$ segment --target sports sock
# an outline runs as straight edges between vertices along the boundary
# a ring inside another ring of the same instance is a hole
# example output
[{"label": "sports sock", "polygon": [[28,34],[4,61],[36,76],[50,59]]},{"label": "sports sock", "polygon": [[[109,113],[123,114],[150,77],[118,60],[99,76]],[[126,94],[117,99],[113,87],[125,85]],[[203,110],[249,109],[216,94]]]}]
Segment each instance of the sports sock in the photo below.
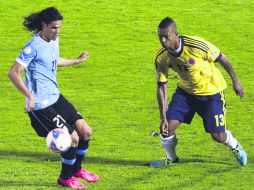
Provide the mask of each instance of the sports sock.
[{"label": "sports sock", "polygon": [[227,145],[232,149],[235,149],[238,143],[237,139],[233,137],[230,131],[229,130],[225,130],[226,134],[227,134],[227,138],[225,142],[223,143]]},{"label": "sports sock", "polygon": [[174,161],[175,161],[177,157],[176,152],[176,147],[178,140],[176,136],[177,135],[173,135],[168,137],[164,137],[161,135],[160,134],[161,143],[163,146],[166,152],[167,158],[168,159],[173,162]]},{"label": "sports sock", "polygon": [[85,140],[81,139],[79,141],[77,152],[76,160],[74,166],[74,173],[78,172],[81,168],[81,164],[88,149],[89,145],[89,140]]},{"label": "sports sock", "polygon": [[77,147],[70,147],[69,150],[63,153],[61,153],[62,159],[62,168],[61,172],[60,177],[65,180],[69,179],[73,174],[74,164],[76,160],[76,153]]}]

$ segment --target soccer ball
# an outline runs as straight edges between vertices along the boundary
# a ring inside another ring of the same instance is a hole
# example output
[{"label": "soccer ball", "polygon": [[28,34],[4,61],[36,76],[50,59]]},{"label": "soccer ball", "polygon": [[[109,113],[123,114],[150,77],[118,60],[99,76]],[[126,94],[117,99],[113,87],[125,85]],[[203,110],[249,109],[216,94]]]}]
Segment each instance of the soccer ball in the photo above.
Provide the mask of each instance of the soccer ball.
[{"label": "soccer ball", "polygon": [[70,148],[72,140],[70,134],[65,130],[61,128],[56,128],[52,130],[48,133],[46,140],[47,145],[49,149],[50,149],[54,152],[65,152]]}]

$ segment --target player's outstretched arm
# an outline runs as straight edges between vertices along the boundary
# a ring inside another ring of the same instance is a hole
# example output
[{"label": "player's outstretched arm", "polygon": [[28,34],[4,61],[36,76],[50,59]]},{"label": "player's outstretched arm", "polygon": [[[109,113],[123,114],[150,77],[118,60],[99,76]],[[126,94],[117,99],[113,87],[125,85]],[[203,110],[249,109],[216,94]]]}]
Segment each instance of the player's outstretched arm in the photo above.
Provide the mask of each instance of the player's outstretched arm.
[{"label": "player's outstretched arm", "polygon": [[89,52],[83,52],[80,56],[75,59],[68,59],[62,58],[60,57],[57,64],[59,66],[67,66],[75,64],[79,64],[83,62],[89,58]]},{"label": "player's outstretched arm", "polygon": [[229,75],[232,81],[233,87],[234,90],[236,94],[240,96],[241,100],[243,98],[244,94],[244,89],[242,85],[236,75],[232,66],[227,58],[224,54],[221,54],[221,55],[218,60],[218,61],[223,67],[227,72]]},{"label": "player's outstretched arm", "polygon": [[26,68],[20,64],[19,63],[15,61],[15,62],[12,66],[8,74],[8,76],[10,79],[19,90],[21,93],[25,95],[28,99],[27,105],[26,107],[26,111],[29,112],[35,107],[35,101],[34,97],[27,87],[26,86],[22,79],[21,74],[21,72]]}]

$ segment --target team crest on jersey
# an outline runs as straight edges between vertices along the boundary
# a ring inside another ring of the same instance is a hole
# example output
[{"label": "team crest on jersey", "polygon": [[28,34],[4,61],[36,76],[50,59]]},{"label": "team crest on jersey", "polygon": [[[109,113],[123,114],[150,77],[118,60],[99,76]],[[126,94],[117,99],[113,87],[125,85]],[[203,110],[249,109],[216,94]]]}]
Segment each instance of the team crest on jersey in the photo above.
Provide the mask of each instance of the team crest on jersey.
[{"label": "team crest on jersey", "polygon": [[195,59],[191,58],[189,58],[188,61],[189,64],[194,65],[195,63]]},{"label": "team crest on jersey", "polygon": [[24,49],[25,54],[30,54],[31,52],[31,46],[30,48],[29,46]]}]

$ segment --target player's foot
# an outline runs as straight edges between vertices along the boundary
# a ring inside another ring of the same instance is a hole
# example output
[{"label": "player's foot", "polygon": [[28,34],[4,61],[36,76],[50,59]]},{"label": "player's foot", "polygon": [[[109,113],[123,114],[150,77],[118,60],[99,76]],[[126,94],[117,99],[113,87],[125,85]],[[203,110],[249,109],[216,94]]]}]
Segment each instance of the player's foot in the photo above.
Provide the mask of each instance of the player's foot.
[{"label": "player's foot", "polygon": [[245,151],[241,145],[240,144],[239,142],[234,150],[233,148],[232,151],[236,159],[240,165],[246,166],[247,164],[247,155]]},{"label": "player's foot", "polygon": [[82,168],[81,169],[73,175],[76,177],[77,177],[81,178],[90,183],[91,182],[95,182],[99,180],[99,176],[97,176],[97,175],[90,172]]},{"label": "player's foot", "polygon": [[75,176],[74,178],[73,176],[71,177],[70,178],[66,180],[62,179],[59,177],[57,181],[59,185],[60,185],[71,188],[76,189],[86,189],[87,187],[77,180]]},{"label": "player's foot", "polygon": [[156,160],[149,164],[151,165],[148,166],[158,168],[162,167],[166,167],[171,164],[176,163],[180,162],[179,161],[179,158],[178,157],[173,161],[171,161],[166,158],[162,160]]}]

